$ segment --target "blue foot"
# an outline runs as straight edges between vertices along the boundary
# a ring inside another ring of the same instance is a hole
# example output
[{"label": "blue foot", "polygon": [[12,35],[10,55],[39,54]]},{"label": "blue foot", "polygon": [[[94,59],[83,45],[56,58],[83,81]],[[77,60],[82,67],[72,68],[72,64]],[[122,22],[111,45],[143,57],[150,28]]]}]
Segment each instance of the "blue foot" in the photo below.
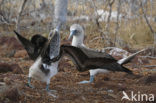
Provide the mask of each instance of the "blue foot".
[{"label": "blue foot", "polygon": [[34,87],[35,86],[31,85],[31,77],[28,77],[28,81],[27,86],[34,89]]},{"label": "blue foot", "polygon": [[27,86],[33,89],[36,88],[34,86],[28,83],[27,82]]},{"label": "blue foot", "polygon": [[49,95],[55,98],[57,98],[57,96],[53,94],[56,94],[57,91],[55,90],[50,90],[49,88],[49,84],[47,84],[46,89],[46,90],[48,94]]},{"label": "blue foot", "polygon": [[53,93],[49,91],[50,92],[47,92],[49,96],[51,96],[55,98],[57,98],[57,96]]},{"label": "blue foot", "polygon": [[77,84],[86,84],[91,82],[89,81],[85,81],[87,80],[83,81],[82,81]]},{"label": "blue foot", "polygon": [[86,81],[82,81],[77,84],[82,84],[93,83],[94,79],[94,76],[90,76],[90,80],[88,81],[84,80]]}]

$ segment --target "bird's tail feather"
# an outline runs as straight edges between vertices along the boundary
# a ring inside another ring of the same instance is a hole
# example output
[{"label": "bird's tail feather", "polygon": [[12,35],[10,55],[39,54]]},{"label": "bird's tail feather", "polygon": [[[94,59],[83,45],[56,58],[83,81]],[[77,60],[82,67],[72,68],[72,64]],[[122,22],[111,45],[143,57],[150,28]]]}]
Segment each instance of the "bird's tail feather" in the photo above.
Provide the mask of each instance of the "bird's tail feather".
[{"label": "bird's tail feather", "polygon": [[127,68],[123,66],[122,67],[124,72],[128,73],[129,74],[133,74],[133,72]]},{"label": "bird's tail feather", "polygon": [[120,65],[126,64],[132,60],[135,56],[141,52],[145,51],[147,49],[143,49],[125,58],[121,59],[117,61]]}]

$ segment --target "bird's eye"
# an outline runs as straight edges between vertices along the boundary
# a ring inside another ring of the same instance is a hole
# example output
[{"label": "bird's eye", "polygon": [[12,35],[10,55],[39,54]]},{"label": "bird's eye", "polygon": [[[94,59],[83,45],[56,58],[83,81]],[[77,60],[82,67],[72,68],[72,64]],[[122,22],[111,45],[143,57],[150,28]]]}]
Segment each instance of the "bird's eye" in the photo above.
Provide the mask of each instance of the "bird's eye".
[{"label": "bird's eye", "polygon": [[73,31],[76,33],[78,33],[78,30]]}]

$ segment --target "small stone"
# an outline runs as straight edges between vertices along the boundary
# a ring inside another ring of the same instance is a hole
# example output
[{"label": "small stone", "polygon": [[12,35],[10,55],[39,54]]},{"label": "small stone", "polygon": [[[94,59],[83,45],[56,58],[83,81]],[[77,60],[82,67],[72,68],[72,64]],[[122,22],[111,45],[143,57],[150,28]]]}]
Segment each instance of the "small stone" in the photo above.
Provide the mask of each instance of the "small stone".
[{"label": "small stone", "polygon": [[14,56],[16,58],[24,58],[28,56],[27,52],[25,51],[27,50],[20,50],[16,51],[16,52]]},{"label": "small stone", "polygon": [[111,93],[115,92],[112,90],[107,90],[107,92]]},{"label": "small stone", "polygon": [[14,57],[14,56],[16,52],[16,50],[11,50],[10,52],[5,55],[8,57]]}]

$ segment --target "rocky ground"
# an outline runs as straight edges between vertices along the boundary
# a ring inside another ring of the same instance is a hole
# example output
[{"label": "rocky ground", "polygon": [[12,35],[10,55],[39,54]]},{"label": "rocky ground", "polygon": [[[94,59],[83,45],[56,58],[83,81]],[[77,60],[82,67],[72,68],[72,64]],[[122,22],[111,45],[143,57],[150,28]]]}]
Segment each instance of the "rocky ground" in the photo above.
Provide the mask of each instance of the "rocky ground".
[{"label": "rocky ground", "polygon": [[[55,98],[46,93],[45,88],[46,84],[32,79],[32,83],[35,87],[35,89],[32,89],[26,86],[27,81],[27,77],[29,69],[33,62],[34,61],[30,60],[26,52],[17,40],[13,37],[0,37],[0,103],[54,103],[52,102],[59,103],[97,103],[152,103],[144,98],[144,101],[140,102],[134,101],[134,102],[127,100],[121,100],[123,95],[123,90],[130,96],[132,90],[136,94],[138,99],[140,94],[147,94],[150,98],[150,94],[154,94],[155,98],[154,103],[156,103],[156,70],[154,67],[148,68],[144,68],[141,66],[145,64],[148,65],[152,65],[156,64],[156,59],[148,59],[144,60],[143,64],[138,64],[134,62],[126,66],[132,70],[136,75],[130,75],[125,73],[117,72],[119,73],[100,74],[96,76],[94,83],[90,84],[78,84],[79,81],[85,80],[89,80],[89,72],[85,72],[81,73],[76,70],[76,68],[70,60],[66,57],[62,59],[59,65],[59,72],[56,76],[51,79],[50,89],[57,91],[54,93],[57,97]],[[141,65],[139,66],[134,65],[134,64]]]}]

